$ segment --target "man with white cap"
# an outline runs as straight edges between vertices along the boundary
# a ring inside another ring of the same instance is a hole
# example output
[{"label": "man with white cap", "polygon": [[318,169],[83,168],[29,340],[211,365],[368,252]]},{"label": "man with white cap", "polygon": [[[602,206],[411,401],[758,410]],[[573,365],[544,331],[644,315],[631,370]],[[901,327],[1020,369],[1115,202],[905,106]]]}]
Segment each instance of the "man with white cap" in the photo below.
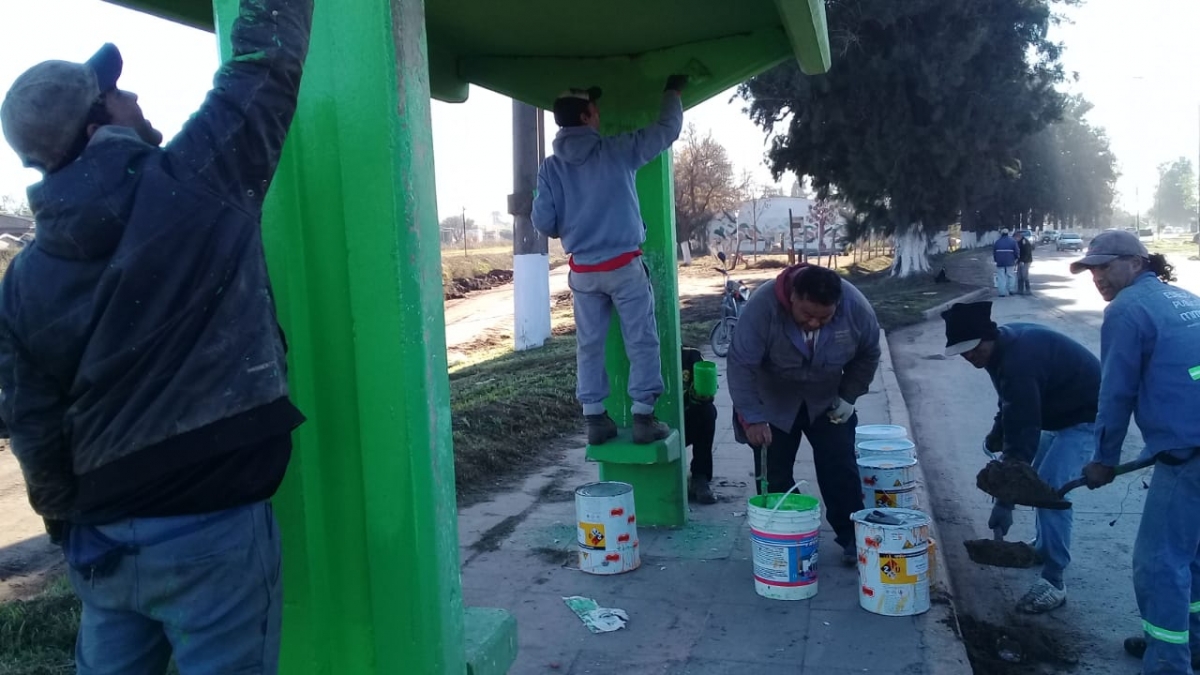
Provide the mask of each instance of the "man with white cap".
[{"label": "man with white cap", "polygon": [[553,102],[554,121],[561,127],[552,144],[554,154],[541,165],[531,217],[534,228],[549,238],[559,238],[570,257],[569,285],[572,291],[577,344],[577,396],[583,408],[589,445],[599,445],[617,436],[617,426],[605,410],[604,401],[610,393],[605,361],[605,342],[614,308],[617,313],[629,363],[628,393],[632,401],[633,441],[642,445],[666,438],[671,430],[654,416],[654,405],[663,388],[658,337],[649,272],[641,258],[645,232],[635,185],[636,172],[672,145],[682,130],[681,94],[688,77],[674,74],[667,81],[657,122],[629,134],[600,136],[599,88],[567,90]]},{"label": "man with white cap", "polygon": [[1144,675],[1187,673],[1200,666],[1200,516],[1200,356],[1200,297],[1173,285],[1173,269],[1161,254],[1151,255],[1133,233],[1111,229],[1092,239],[1085,257],[1071,265],[1072,273],[1091,272],[1096,288],[1108,303],[1101,330],[1101,379],[1094,459],[1083,471],[1091,489],[1113,482],[1132,413],[1145,440],[1140,456],[1156,460],[1133,552],[1133,580],[1144,636],[1125,640],[1126,651],[1142,658]]},{"label": "man with white cap", "polygon": [[[990,453],[1003,453],[1005,459],[1029,463],[1043,480],[1055,488],[1081,476],[1082,469],[1092,452],[1100,377],[1100,362],[1086,347],[1064,335],[1037,324],[1013,323],[998,327],[990,317],[992,302],[958,303],[941,314],[946,324],[946,356],[959,355],[978,369],[986,370],[998,395],[999,409],[985,443]],[[1028,613],[1044,613],[1063,605],[1067,599],[1063,574],[1069,563],[1073,520],[1071,510],[1036,509],[1034,551],[1044,564],[1040,577],[1020,600],[1016,609]],[[1011,504],[996,503],[987,526],[1003,538],[1013,523]]]},{"label": "man with white cap", "polygon": [[12,262],[0,287],[0,415],[11,430],[11,447],[22,468],[31,505],[63,541],[71,581],[83,604],[74,665],[80,675],[164,673],[172,658],[182,673],[273,673],[277,671],[282,611],[280,536],[269,502],[283,477],[291,455],[291,431],[305,419],[289,400],[284,339],[276,318],[260,232],[261,209],[295,111],[311,25],[313,0],[244,0],[231,29],[232,59],[222,66],[203,105],[168,145],[145,118],[134,95],[117,87],[123,61],[116,47],[107,44],[87,62],[44,61],[18,77],[0,105],[2,133],[24,163],[44,175],[28,192],[38,235]]}]

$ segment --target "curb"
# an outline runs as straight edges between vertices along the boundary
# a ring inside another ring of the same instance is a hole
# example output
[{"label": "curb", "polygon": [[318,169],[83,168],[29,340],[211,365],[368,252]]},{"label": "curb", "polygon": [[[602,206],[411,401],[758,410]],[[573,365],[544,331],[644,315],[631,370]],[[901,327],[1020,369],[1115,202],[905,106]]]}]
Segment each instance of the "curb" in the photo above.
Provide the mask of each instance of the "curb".
[{"label": "curb", "polygon": [[942,303],[930,309],[924,310],[923,315],[924,320],[928,321],[940,318],[940,314],[954,304],[961,303],[972,302],[991,295],[992,288],[983,287]]},{"label": "curb", "polygon": [[[940,537],[935,514],[926,507],[931,519],[931,533],[939,543],[936,549],[935,559],[936,579],[930,590],[934,603],[924,621],[918,621],[927,675],[958,675],[972,670],[953,603],[954,594],[944,553],[945,542]],[[896,376],[886,332],[880,339],[881,354],[880,369],[890,423],[906,427],[912,434],[911,419]],[[917,491],[920,504],[932,505],[919,460],[917,466]],[[990,290],[985,288],[962,297],[976,297]],[[945,305],[967,301],[960,298]]]}]

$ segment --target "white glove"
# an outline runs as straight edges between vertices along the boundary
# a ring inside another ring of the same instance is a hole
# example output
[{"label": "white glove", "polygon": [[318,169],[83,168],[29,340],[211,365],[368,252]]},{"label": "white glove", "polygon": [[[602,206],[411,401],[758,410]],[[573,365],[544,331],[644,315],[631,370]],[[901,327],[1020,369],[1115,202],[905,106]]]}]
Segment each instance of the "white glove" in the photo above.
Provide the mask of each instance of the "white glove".
[{"label": "white glove", "polygon": [[855,412],[855,406],[843,399],[839,398],[837,404],[830,408],[827,414],[831,422],[835,424],[842,424],[848,421]]}]

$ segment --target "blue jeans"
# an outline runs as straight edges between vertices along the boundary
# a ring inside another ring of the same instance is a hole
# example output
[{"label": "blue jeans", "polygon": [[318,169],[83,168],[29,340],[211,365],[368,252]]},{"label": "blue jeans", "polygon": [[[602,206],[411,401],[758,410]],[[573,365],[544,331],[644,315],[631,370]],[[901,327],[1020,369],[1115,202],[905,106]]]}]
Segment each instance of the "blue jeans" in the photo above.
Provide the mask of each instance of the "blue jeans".
[{"label": "blue jeans", "polygon": [[1190,659],[1193,654],[1200,654],[1200,517],[1200,456],[1173,467],[1159,461],[1155,466],[1133,552],[1133,582],[1147,643],[1143,664],[1143,675],[1192,674]]},{"label": "blue jeans", "polygon": [[[182,675],[269,674],[277,673],[282,609],[280,536],[269,504],[261,503],[228,513],[178,517],[129,519],[96,528],[106,537],[127,544],[162,541],[142,546],[138,552],[124,556],[107,576],[94,576],[72,569],[69,578],[84,607],[76,647],[77,675],[163,675],[172,656]],[[179,529],[188,533],[161,541]]]},{"label": "blue jeans", "polygon": [[1011,293],[1015,292],[1017,267],[1006,267],[998,266],[996,271],[997,277],[997,285],[998,295],[1002,297],[1006,296]]},{"label": "blue jeans", "polygon": [[652,288],[646,267],[639,258],[620,268],[605,272],[569,272],[568,283],[572,291],[577,343],[577,395],[585,415],[604,413],[603,402],[610,393],[608,375],[605,365],[605,344],[614,308],[617,313],[629,363],[628,393],[632,401],[632,413],[637,414],[652,414],[655,402],[664,389]]},{"label": "blue jeans", "polygon": [[[1038,476],[1055,489],[1074,479],[1081,477],[1083,466],[1091,460],[1095,446],[1093,423],[1086,423],[1055,431],[1043,431],[1032,465]],[[1072,510],[1035,509],[1036,549],[1043,560],[1042,577],[1059,588],[1063,588],[1063,573],[1070,561],[1070,548],[1073,525]]]}]

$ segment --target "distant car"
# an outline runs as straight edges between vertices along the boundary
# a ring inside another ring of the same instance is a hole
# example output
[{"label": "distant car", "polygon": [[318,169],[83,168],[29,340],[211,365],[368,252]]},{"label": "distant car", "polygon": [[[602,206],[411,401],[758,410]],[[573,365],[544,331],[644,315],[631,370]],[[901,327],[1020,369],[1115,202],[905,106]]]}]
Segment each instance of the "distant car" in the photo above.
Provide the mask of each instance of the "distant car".
[{"label": "distant car", "polygon": [[1054,243],[1058,238],[1060,233],[1054,230],[1045,230],[1042,234],[1041,239],[1041,243],[1046,244],[1050,243]]},{"label": "distant car", "polygon": [[1148,228],[1143,228],[1138,231],[1138,236],[1140,241],[1144,243],[1149,243],[1155,241],[1155,230]]},{"label": "distant car", "polygon": [[1034,236],[1032,230],[1025,229],[1016,230],[1014,234],[1018,234],[1022,235],[1024,239],[1028,241],[1036,247],[1037,243],[1038,243]]},{"label": "distant car", "polygon": [[1056,250],[1060,252],[1065,251],[1083,251],[1083,242],[1081,236],[1076,233],[1062,233],[1057,239],[1056,244]]}]

